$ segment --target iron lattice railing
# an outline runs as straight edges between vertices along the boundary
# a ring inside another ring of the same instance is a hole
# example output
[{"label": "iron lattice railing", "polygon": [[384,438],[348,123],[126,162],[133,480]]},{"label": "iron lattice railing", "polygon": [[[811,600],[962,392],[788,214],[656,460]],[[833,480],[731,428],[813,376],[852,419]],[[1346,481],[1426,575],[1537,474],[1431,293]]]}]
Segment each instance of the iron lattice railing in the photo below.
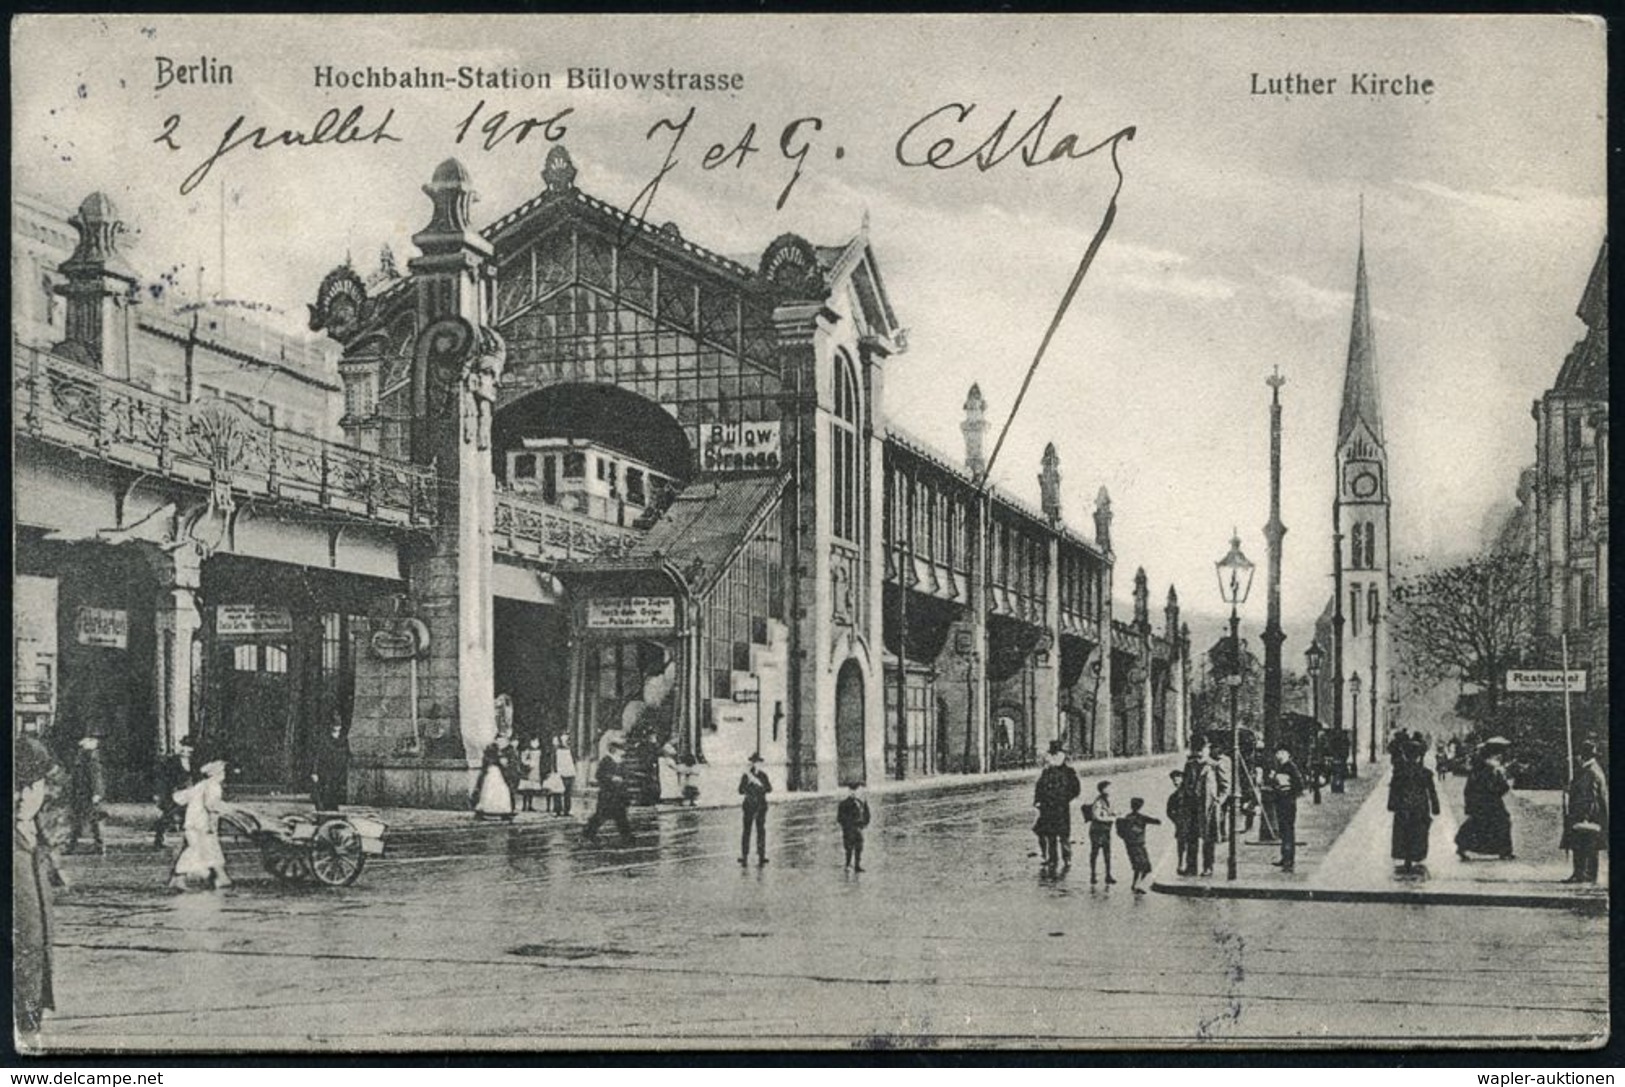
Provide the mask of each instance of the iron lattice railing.
[{"label": "iron lattice railing", "polygon": [[599,521],[586,515],[509,492],[498,492],[494,509],[493,545],[496,550],[523,557],[560,560],[617,559],[627,557],[644,532]]},{"label": "iron lattice railing", "polygon": [[397,524],[431,526],[436,518],[437,480],[430,469],[263,423],[238,406],[216,398],[187,403],[157,394],[29,345],[14,345],[13,410],[17,433],[137,469],[246,496],[286,501]]}]

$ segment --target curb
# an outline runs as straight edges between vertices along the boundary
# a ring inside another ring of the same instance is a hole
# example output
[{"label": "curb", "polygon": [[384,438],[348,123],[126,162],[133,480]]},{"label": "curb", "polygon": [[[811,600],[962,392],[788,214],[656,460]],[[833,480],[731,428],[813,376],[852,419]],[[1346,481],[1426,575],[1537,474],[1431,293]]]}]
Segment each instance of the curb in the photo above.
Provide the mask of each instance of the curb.
[{"label": "curb", "polygon": [[1288,901],[1338,903],[1371,902],[1392,904],[1474,906],[1569,909],[1587,913],[1607,913],[1610,899],[1606,893],[1585,896],[1520,892],[1374,890],[1302,887],[1276,887],[1241,884],[1173,884],[1153,881],[1150,888],[1154,892],[1182,897],[1248,899],[1274,899]]}]

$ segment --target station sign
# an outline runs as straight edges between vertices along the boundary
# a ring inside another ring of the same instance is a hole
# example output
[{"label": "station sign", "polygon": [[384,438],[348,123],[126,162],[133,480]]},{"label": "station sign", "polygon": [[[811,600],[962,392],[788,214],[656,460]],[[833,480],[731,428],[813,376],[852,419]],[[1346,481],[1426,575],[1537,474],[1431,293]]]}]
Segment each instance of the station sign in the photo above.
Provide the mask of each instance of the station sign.
[{"label": "station sign", "polygon": [[1587,672],[1583,670],[1544,670],[1512,669],[1507,672],[1506,689],[1511,692],[1584,693],[1587,688]]},{"label": "station sign", "polygon": [[290,611],[286,608],[248,604],[223,604],[216,606],[216,635],[220,637],[253,637],[267,635],[287,635],[292,633],[293,625]]},{"label": "station sign", "polygon": [[82,606],[77,609],[75,625],[75,636],[77,644],[122,649],[127,648],[128,630],[128,613],[124,610]]},{"label": "station sign", "polygon": [[587,600],[586,623],[588,630],[630,630],[671,629],[676,625],[675,600],[670,597],[629,596],[625,597],[604,597]]},{"label": "station sign", "polygon": [[781,462],[781,424],[777,421],[766,422],[702,424],[699,428],[699,452],[702,472],[741,473],[779,470]]}]

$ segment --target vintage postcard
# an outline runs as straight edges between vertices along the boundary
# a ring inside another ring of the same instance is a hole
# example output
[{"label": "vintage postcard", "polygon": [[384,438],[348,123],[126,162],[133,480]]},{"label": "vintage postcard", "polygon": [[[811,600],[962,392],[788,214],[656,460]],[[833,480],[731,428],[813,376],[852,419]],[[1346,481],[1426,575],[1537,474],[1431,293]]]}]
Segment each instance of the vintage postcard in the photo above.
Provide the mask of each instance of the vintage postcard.
[{"label": "vintage postcard", "polygon": [[15,1043],[29,1054],[856,1048],[1598,1047],[1608,1039],[1608,387],[1605,25],[1579,16],[33,16],[11,23]]}]

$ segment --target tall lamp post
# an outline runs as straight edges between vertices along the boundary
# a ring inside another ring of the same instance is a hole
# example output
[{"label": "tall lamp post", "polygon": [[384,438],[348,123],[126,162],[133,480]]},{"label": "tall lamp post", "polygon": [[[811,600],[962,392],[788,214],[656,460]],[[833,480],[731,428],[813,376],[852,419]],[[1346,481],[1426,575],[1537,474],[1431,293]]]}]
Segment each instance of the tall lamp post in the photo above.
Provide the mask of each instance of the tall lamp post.
[{"label": "tall lamp post", "polygon": [[1233,532],[1229,553],[1215,563],[1222,600],[1231,605],[1230,630],[1232,672],[1227,681],[1230,687],[1230,720],[1232,739],[1232,755],[1229,814],[1229,844],[1227,860],[1227,880],[1234,881],[1237,877],[1238,812],[1242,766],[1240,754],[1238,711],[1238,694],[1242,679],[1239,631],[1239,607],[1247,598],[1254,572],[1254,565],[1242,552],[1238,535]]},{"label": "tall lamp post", "polygon": [[1378,744],[1377,735],[1379,730],[1378,693],[1378,646],[1380,611],[1378,598],[1374,589],[1369,597],[1368,617],[1371,634],[1371,668],[1369,678],[1371,713],[1369,729],[1371,737],[1369,761],[1374,764],[1378,761]]},{"label": "tall lamp post", "polygon": [[1313,784],[1313,803],[1318,804],[1322,803],[1320,773],[1320,766],[1325,763],[1324,741],[1320,718],[1319,681],[1324,661],[1324,653],[1317,642],[1312,642],[1305,652],[1307,673],[1310,679],[1312,715],[1315,722],[1316,752],[1316,765],[1311,767]]},{"label": "tall lamp post", "polygon": [[1352,715],[1350,736],[1351,742],[1351,761],[1357,763],[1358,754],[1357,747],[1359,707],[1362,689],[1362,681],[1358,672],[1354,672],[1348,682]]}]

